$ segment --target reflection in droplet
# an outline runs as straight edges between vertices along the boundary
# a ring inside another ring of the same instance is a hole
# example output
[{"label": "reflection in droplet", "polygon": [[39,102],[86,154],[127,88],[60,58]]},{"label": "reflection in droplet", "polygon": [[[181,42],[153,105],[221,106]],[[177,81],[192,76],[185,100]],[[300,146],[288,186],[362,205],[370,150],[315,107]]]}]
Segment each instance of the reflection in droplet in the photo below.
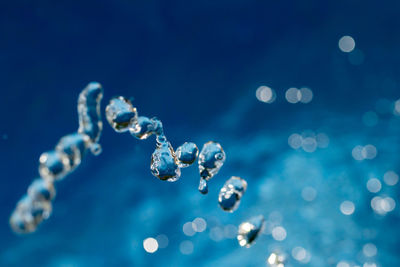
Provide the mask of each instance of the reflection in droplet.
[{"label": "reflection in droplet", "polygon": [[245,192],[247,188],[247,182],[243,179],[239,177],[233,176],[228,180],[226,181],[224,185],[221,189],[218,197],[218,201],[220,206],[224,211],[233,212],[237,209],[240,203],[241,198]]},{"label": "reflection in droplet", "polygon": [[263,226],[264,222],[264,218],[261,214],[257,216],[253,217],[239,225],[237,238],[240,246],[250,247],[253,244],[255,240],[262,231]]},{"label": "reflection in droplet", "polygon": [[200,193],[205,194],[209,193],[208,192],[208,184],[206,179],[202,178],[200,180],[198,189]]}]

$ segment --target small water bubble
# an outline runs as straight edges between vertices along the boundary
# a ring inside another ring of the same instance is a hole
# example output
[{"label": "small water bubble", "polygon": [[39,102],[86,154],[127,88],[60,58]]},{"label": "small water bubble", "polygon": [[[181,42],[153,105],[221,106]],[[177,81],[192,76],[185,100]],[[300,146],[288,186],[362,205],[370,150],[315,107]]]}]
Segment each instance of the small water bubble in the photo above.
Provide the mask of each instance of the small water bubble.
[{"label": "small water bubble", "polygon": [[226,156],[224,151],[219,143],[210,141],[205,143],[199,155],[199,160],[198,160],[200,176],[209,181],[214,175],[216,175],[224,163]]},{"label": "small water bubble", "polygon": [[28,188],[28,196],[33,200],[43,200],[50,201],[54,198],[56,193],[54,185],[51,181],[42,179],[38,179],[34,180]]},{"label": "small water bubble", "polygon": [[136,109],[129,100],[121,96],[111,99],[105,110],[107,120],[111,127],[117,132],[124,132],[128,131],[129,127],[137,120],[138,115]]},{"label": "small water bubble", "polygon": [[239,207],[240,201],[247,188],[247,182],[243,179],[239,177],[232,176],[229,180],[226,181],[224,185],[221,189],[218,197],[218,201],[220,206],[224,211],[233,212]]},{"label": "small water bubble", "polygon": [[267,266],[270,267],[284,267],[285,265],[286,258],[285,254],[280,253],[276,252],[272,252],[267,259]]},{"label": "small water bubble", "polygon": [[244,246],[248,248],[249,247],[253,244],[255,240],[262,231],[263,226],[264,222],[264,218],[261,214],[257,216],[253,217],[239,225],[237,238],[240,246],[242,247]]},{"label": "small water bubble", "polygon": [[199,151],[195,143],[189,142],[185,142],[185,143],[178,147],[176,151],[176,155],[177,155],[179,162],[179,167],[183,168],[188,166],[192,164],[196,159],[199,153]]},{"label": "small water bubble", "polygon": [[178,180],[181,174],[180,169],[178,165],[178,160],[173,149],[171,145],[167,140],[163,142],[157,142],[157,146],[155,150],[152,155],[151,162],[151,170],[152,174],[161,180],[166,180],[170,182],[173,182]]},{"label": "small water bubble", "polygon": [[68,156],[64,153],[59,151],[50,151],[42,154],[39,159],[39,171],[40,175],[43,179],[47,179],[51,181],[54,180],[60,180],[69,172],[70,168],[70,164]]},{"label": "small water bubble", "polygon": [[202,178],[200,180],[198,189],[200,193],[204,194],[204,195],[208,193],[208,184],[206,179]]}]

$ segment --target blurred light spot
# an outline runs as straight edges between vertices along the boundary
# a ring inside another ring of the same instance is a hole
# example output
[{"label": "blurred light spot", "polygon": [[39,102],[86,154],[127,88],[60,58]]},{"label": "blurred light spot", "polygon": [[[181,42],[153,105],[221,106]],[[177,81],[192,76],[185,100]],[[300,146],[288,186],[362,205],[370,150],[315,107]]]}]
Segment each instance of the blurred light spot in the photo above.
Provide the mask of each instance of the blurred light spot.
[{"label": "blurred light spot", "polygon": [[396,205],[395,200],[389,197],[383,197],[377,196],[371,199],[371,206],[375,213],[379,214],[380,215],[386,215],[386,213],[393,211]]},{"label": "blurred light spot", "polygon": [[275,240],[280,241],[282,241],[286,239],[287,234],[285,228],[282,227],[282,226],[278,226],[272,229],[272,236]]},{"label": "blurred light spot", "polygon": [[310,137],[306,137],[308,138],[303,139],[302,146],[303,150],[307,152],[311,153],[315,151],[317,147],[317,143],[315,139],[316,138]]},{"label": "blurred light spot", "polygon": [[387,185],[392,186],[396,185],[398,183],[399,177],[394,171],[389,171],[384,174],[384,181]]},{"label": "blurred light spot", "polygon": [[371,262],[367,262],[363,264],[363,267],[377,267],[377,265],[375,263]]},{"label": "blurred light spot", "polygon": [[231,224],[224,226],[224,234],[225,238],[233,239],[236,238],[238,230],[236,226]]},{"label": "blurred light spot", "polygon": [[291,135],[290,135],[288,139],[288,142],[289,146],[293,148],[293,149],[297,149],[301,147],[302,143],[302,138],[299,134],[295,133]]},{"label": "blurred light spot", "polygon": [[312,187],[307,187],[303,188],[303,189],[301,193],[303,199],[310,202],[314,200],[317,195],[317,191]]},{"label": "blurred light spot", "polygon": [[274,102],[276,98],[276,94],[274,90],[267,86],[260,86],[256,91],[256,96],[259,101],[266,103],[270,103]]},{"label": "blurred light spot", "polygon": [[283,218],[280,212],[278,211],[273,211],[269,214],[268,218],[270,221],[276,224],[278,224],[282,222]]},{"label": "blurred light spot", "polygon": [[168,246],[169,242],[169,240],[167,236],[163,234],[156,236],[156,239],[158,243],[159,248],[166,248]]},{"label": "blurred light spot", "polygon": [[356,65],[356,66],[360,65],[364,62],[364,58],[365,58],[364,54],[361,50],[357,49],[356,49],[349,53],[348,57],[349,61],[352,65]]},{"label": "blurred light spot", "polygon": [[224,236],[223,235],[223,231],[220,229],[221,228],[216,226],[216,227],[211,228],[209,235],[212,240],[217,242],[223,240]]},{"label": "blurred light spot", "polygon": [[397,116],[400,116],[400,99],[396,101],[395,101],[393,109],[393,114]]},{"label": "blurred light spot", "polygon": [[183,233],[187,236],[192,236],[196,234],[194,233],[196,233],[194,229],[193,230],[192,222],[186,222],[183,226]]},{"label": "blurred light spot", "polygon": [[340,211],[345,215],[349,215],[353,214],[355,210],[355,206],[353,202],[349,201],[343,201],[340,206]]},{"label": "blurred light spot", "polygon": [[198,232],[202,232],[206,230],[207,225],[206,221],[202,218],[198,217],[199,218],[195,218],[192,223],[192,227],[194,231]]},{"label": "blurred light spot", "polygon": [[294,104],[299,102],[301,99],[301,93],[299,89],[295,88],[290,88],[286,91],[285,96],[286,100],[290,103]]},{"label": "blurred light spot", "polygon": [[381,189],[381,183],[378,179],[374,178],[370,178],[372,179],[369,179],[367,183],[367,187],[368,191],[370,191],[372,193],[376,193],[380,191]]},{"label": "blurred light spot", "polygon": [[345,261],[341,261],[335,266],[338,267],[350,267],[349,263],[348,263]]},{"label": "blurred light spot", "polygon": [[369,127],[371,127],[375,126],[378,122],[378,117],[376,113],[372,111],[368,111],[363,115],[362,120],[365,125]]},{"label": "blurred light spot", "polygon": [[189,255],[193,253],[194,247],[192,242],[188,240],[181,242],[179,248],[181,253],[185,255]]},{"label": "blurred light spot", "polygon": [[365,146],[364,145],[364,149],[363,147],[361,154],[362,152],[362,156],[366,159],[371,159],[375,158],[377,154],[377,150],[376,147],[370,144]]},{"label": "blurred light spot", "polygon": [[366,257],[372,257],[376,256],[377,252],[377,249],[375,245],[371,243],[368,243],[363,246],[363,252]]},{"label": "blurred light spot", "polygon": [[310,261],[311,257],[307,250],[302,247],[299,246],[292,249],[292,254],[293,258],[302,263],[308,263]]},{"label": "blurred light spot", "polygon": [[301,88],[299,92],[300,92],[300,102],[302,103],[306,103],[304,104],[311,102],[313,98],[313,93],[311,89],[307,88]]},{"label": "blurred light spot", "polygon": [[153,253],[157,251],[158,249],[158,243],[156,239],[149,237],[151,238],[146,238],[143,242],[143,246],[146,252],[151,253]]},{"label": "blurred light spot", "polygon": [[327,148],[329,145],[329,141],[330,143],[329,137],[324,133],[318,133],[316,136],[316,141],[319,148]]},{"label": "blurred light spot", "polygon": [[375,110],[380,114],[387,114],[392,112],[393,110],[393,102],[385,98],[381,98],[380,100],[379,98],[375,105]]},{"label": "blurred light spot", "polygon": [[360,161],[364,159],[363,155],[362,157],[362,153],[363,147],[359,145],[355,147],[354,147],[352,151],[352,155],[354,159]]},{"label": "blurred light spot", "polygon": [[344,52],[348,53],[354,50],[355,46],[355,42],[353,38],[350,36],[345,36],[341,37],[338,43],[338,45],[341,51]]}]

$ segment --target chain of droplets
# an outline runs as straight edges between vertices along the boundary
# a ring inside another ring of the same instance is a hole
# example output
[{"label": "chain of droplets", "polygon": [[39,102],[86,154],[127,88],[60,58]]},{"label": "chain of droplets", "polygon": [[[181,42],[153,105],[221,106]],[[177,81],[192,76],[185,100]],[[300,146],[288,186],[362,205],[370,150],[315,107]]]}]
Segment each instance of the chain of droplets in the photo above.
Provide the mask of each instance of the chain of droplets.
[{"label": "chain of droplets", "polygon": [[90,82],[83,90],[80,94],[78,100],[78,104],[79,128],[77,132],[62,137],[56,146],[54,150],[43,153],[39,159],[39,173],[41,178],[35,179],[28,188],[27,193],[17,204],[10,218],[10,224],[13,230],[17,233],[30,233],[35,231],[40,223],[45,220],[50,216],[52,209],[52,201],[56,195],[55,182],[61,180],[79,166],[87,151],[90,150],[92,154],[97,155],[101,153],[101,147],[98,142],[103,128],[100,111],[100,104],[103,94],[102,86],[96,82]]},{"label": "chain of droplets", "polygon": [[[108,122],[116,132],[125,132],[129,131],[134,137],[141,140],[146,139],[153,134],[156,135],[156,148],[152,155],[150,168],[153,175],[159,179],[173,182],[179,180],[181,172],[180,169],[193,164],[198,156],[198,161],[200,178],[199,191],[203,194],[208,194],[208,181],[217,174],[224,163],[226,156],[224,151],[219,143],[211,141],[204,144],[200,153],[195,143],[190,142],[186,142],[177,148],[176,153],[172,146],[165,136],[161,121],[155,117],[151,118],[143,116],[138,116],[137,110],[127,98],[119,96],[110,100],[106,108],[106,117]],[[218,198],[219,205],[224,211],[233,212],[238,208],[241,199],[247,188],[247,182],[242,178],[234,176],[228,179],[220,191]],[[264,219],[262,215],[251,218],[240,225],[237,238],[239,242],[240,246],[250,247],[259,234],[262,230]]]}]

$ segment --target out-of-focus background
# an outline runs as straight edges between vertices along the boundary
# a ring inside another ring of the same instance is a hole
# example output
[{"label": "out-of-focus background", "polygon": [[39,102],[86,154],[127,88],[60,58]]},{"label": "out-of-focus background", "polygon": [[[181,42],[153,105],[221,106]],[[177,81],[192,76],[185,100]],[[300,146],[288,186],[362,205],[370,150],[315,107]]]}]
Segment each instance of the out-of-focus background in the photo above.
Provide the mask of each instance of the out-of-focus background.
[{"label": "out-of-focus background", "polygon": [[[368,267],[400,265],[399,199],[400,103],[395,101],[400,97],[400,3],[396,1],[227,1],[20,1],[0,2],[0,150],[1,185],[0,193],[0,266],[305,266]],[[78,127],[76,105],[79,92],[89,81],[102,82],[104,89],[103,111],[109,99],[117,95],[132,97],[140,115],[158,116],[162,120],[167,137],[175,148],[186,141],[194,141],[200,148],[208,139],[220,142],[228,157],[219,174],[210,181],[210,193],[204,197],[197,190],[199,177],[197,165],[182,170],[182,178],[174,183],[160,181],[150,174],[150,158],[155,146],[154,137],[140,142],[128,134],[116,134],[106,122],[101,140],[103,151],[99,157],[87,156],[78,169],[59,183],[51,217],[40,226],[37,232],[26,236],[15,235],[7,224],[10,214],[32,180],[38,176],[38,158],[41,153],[52,149],[62,135],[74,132]],[[238,210],[231,214],[220,210],[217,201],[218,191],[227,179],[234,175],[247,179],[248,187]],[[251,248],[240,248],[236,239],[237,225],[250,217],[261,213],[266,219],[265,229]],[[285,263],[273,265],[273,253],[285,257]]]}]

